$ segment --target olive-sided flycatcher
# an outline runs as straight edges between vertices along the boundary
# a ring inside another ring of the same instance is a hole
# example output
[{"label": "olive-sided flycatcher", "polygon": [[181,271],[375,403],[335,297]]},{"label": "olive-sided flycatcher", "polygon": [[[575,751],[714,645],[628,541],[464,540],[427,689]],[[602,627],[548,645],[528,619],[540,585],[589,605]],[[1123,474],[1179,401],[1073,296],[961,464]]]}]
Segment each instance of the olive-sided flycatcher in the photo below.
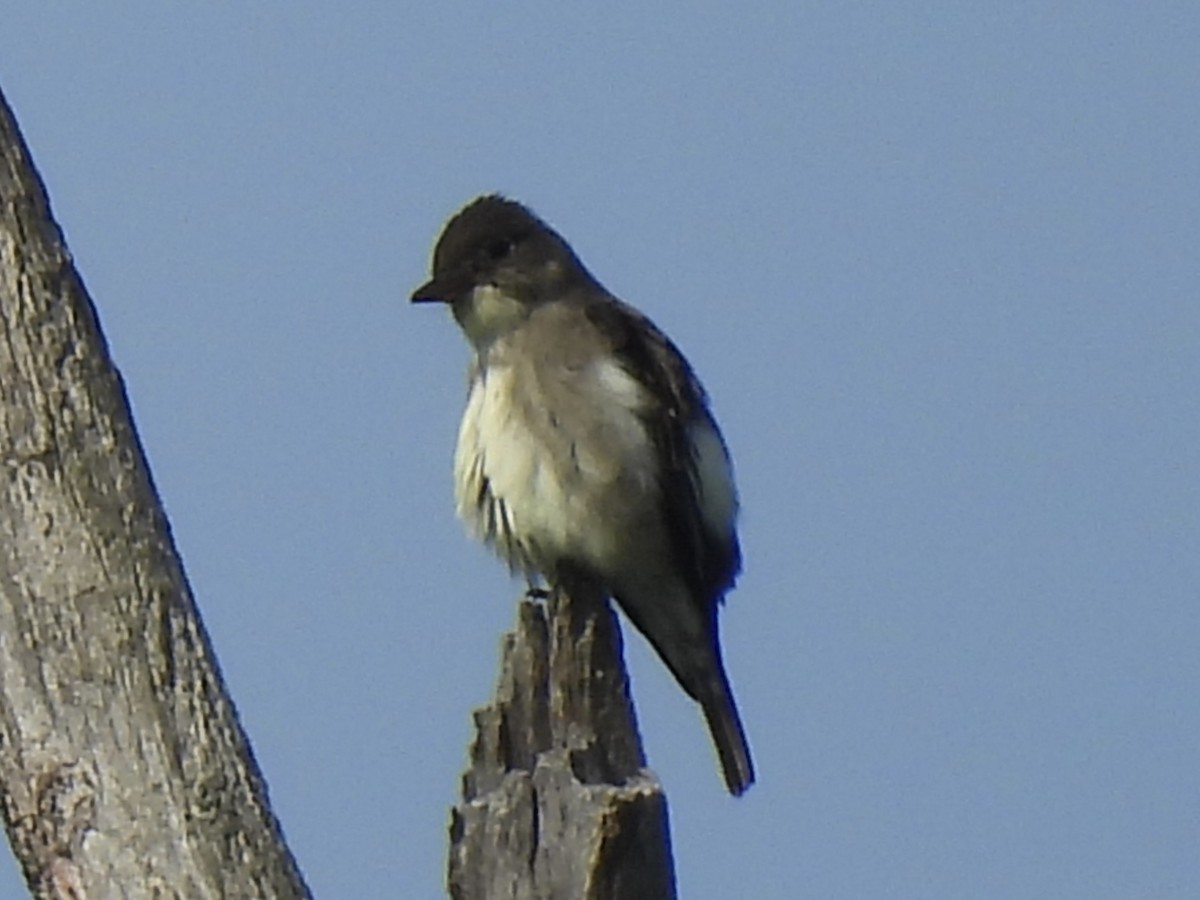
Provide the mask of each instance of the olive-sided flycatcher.
[{"label": "olive-sided flycatcher", "polygon": [[434,247],[432,278],[413,293],[413,302],[446,302],[474,349],[467,406],[459,431],[454,468],[457,513],[472,533],[495,550],[513,571],[555,585],[580,575],[603,587],[656,649],[685,691],[702,706],[730,792],[738,796],[754,781],[753,763],[720,652],[717,613],[741,566],[736,526],[737,498],[730,458],[699,381],[678,349],[649,319],[608,292],[588,271],[565,240],[522,204],[493,194],[476,199],[450,220]]}]

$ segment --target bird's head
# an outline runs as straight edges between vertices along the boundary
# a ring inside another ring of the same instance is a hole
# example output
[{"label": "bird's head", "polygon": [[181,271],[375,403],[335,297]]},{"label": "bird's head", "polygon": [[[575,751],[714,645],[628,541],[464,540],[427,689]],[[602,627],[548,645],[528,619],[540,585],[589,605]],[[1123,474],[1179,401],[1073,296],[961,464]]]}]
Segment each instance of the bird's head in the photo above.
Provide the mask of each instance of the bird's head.
[{"label": "bird's head", "polygon": [[474,200],[449,221],[434,247],[432,278],[413,292],[412,302],[441,302],[449,304],[460,326],[475,347],[483,348],[497,336],[521,324],[540,304],[563,297],[573,288],[592,279],[564,239],[522,204],[497,195],[487,195]]}]

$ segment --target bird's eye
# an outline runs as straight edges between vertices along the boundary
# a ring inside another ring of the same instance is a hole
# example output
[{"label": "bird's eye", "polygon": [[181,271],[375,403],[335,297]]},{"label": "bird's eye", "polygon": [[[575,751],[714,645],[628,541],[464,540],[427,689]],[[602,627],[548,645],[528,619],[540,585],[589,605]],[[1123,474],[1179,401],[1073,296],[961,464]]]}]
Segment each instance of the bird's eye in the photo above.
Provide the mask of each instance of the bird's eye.
[{"label": "bird's eye", "polygon": [[514,247],[514,242],[508,239],[498,239],[486,244],[485,251],[488,258],[494,261],[498,261],[504,258],[510,254]]}]

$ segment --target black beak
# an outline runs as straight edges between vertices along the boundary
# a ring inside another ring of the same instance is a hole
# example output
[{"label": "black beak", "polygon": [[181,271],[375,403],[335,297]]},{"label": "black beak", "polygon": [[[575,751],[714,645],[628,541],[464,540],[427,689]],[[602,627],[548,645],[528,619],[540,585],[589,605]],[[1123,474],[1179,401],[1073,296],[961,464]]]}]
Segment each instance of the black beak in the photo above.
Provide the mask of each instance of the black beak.
[{"label": "black beak", "polygon": [[413,303],[449,302],[435,278],[418,287],[412,294],[410,300]]},{"label": "black beak", "polygon": [[452,304],[459,298],[468,294],[474,288],[474,279],[471,273],[450,271],[437,274],[427,282],[416,289],[410,297],[412,303],[441,303]]}]

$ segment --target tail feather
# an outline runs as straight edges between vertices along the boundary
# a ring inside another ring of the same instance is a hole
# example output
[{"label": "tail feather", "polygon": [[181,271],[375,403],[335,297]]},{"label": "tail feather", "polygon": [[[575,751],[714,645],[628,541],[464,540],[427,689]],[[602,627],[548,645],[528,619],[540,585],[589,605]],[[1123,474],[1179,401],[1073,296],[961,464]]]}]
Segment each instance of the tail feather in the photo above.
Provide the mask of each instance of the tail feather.
[{"label": "tail feather", "polygon": [[716,599],[707,607],[707,618],[699,615],[706,608],[694,602],[683,586],[664,595],[656,588],[643,591],[628,589],[616,593],[617,601],[633,623],[648,639],[686,693],[701,705],[729,791],[736,796],[740,795],[756,780],[748,743],[724,667],[717,634]]},{"label": "tail feather", "polygon": [[733,796],[740,796],[756,779],[748,743],[729,683],[723,671],[718,671],[717,678],[700,701],[720,762],[728,789]]}]

